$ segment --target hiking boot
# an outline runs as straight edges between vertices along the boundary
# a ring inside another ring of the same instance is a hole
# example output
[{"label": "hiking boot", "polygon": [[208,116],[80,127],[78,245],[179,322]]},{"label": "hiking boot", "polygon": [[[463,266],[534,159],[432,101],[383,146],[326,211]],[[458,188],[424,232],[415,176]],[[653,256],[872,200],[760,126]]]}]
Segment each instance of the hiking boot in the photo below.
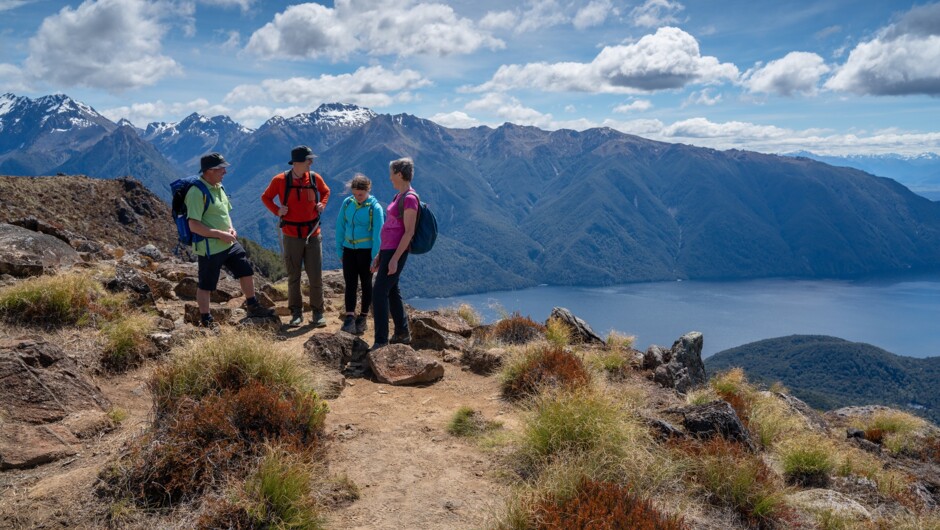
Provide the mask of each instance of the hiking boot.
[{"label": "hiking boot", "polygon": [[317,328],[321,328],[327,325],[326,319],[324,317],[323,313],[319,312],[314,312],[312,318],[312,325]]},{"label": "hiking boot", "polygon": [[387,346],[390,344],[387,342],[380,342],[382,343],[376,342],[378,343],[374,343],[370,348],[370,351],[374,351]]},{"label": "hiking boot", "polygon": [[302,313],[293,313],[291,319],[288,323],[288,327],[297,327],[301,326],[303,322],[303,318]]},{"label": "hiking boot", "polygon": [[400,333],[396,332],[390,339],[390,343],[395,344],[410,344],[412,339],[411,338],[410,332],[406,331],[404,333]]},{"label": "hiking boot", "polygon": [[274,316],[275,314],[274,310],[270,308],[266,308],[259,303],[252,305],[248,305],[246,310],[249,317],[256,318],[266,318]]},{"label": "hiking boot", "polygon": [[219,332],[220,328],[219,324],[213,319],[211,318],[206,320],[201,320],[199,328],[201,327],[213,332]]},{"label": "hiking boot", "polygon": [[341,331],[351,334],[356,334],[356,321],[354,315],[347,314],[345,317],[344,322],[341,328]]},{"label": "hiking boot", "polygon": [[364,314],[360,314],[355,320],[355,335],[363,335],[367,328],[368,315]]}]

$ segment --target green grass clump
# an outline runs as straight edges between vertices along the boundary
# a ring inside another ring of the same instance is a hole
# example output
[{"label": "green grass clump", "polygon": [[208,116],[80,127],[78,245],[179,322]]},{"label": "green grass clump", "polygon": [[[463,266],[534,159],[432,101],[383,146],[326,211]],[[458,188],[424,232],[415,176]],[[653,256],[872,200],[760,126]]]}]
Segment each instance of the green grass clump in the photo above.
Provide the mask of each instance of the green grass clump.
[{"label": "green grass clump", "polygon": [[756,455],[746,452],[740,444],[717,438],[704,443],[695,443],[686,448],[689,452],[691,468],[691,478],[715,504],[733,509],[753,528],[776,528],[792,519],[792,511],[784,502],[784,488],[778,483],[772,470]]},{"label": "green grass clump", "polygon": [[107,415],[112,422],[118,425],[128,418],[128,412],[124,409],[119,407],[112,407],[107,413]]},{"label": "green grass clump", "polygon": [[830,473],[834,471],[836,464],[835,451],[829,440],[820,436],[807,435],[793,439],[781,445],[779,449],[784,475],[788,483],[805,487],[824,487],[828,485]]},{"label": "green grass clump", "polygon": [[548,320],[546,324],[546,340],[551,344],[559,348],[563,348],[567,346],[571,343],[572,335],[572,330],[565,322],[558,318],[553,317]]},{"label": "green grass clump", "polygon": [[636,339],[636,337],[632,335],[627,335],[614,330],[611,330],[608,334],[605,341],[608,349],[617,350],[627,350],[632,349]]},{"label": "green grass clump", "polygon": [[197,399],[226,390],[238,390],[253,381],[276,388],[290,389],[299,394],[311,393],[315,382],[312,374],[301,356],[277,346],[266,334],[244,330],[223,330],[220,334],[193,341],[175,355],[169,363],[156,369],[149,384],[159,414],[172,409],[179,399],[185,397]]},{"label": "green grass clump", "polygon": [[85,325],[90,323],[90,313],[94,303],[103,293],[103,287],[88,275],[81,273],[69,273],[61,275],[36,277],[28,279],[0,289],[0,317],[9,322],[25,324],[54,325],[68,325],[72,324]]},{"label": "green grass clump", "polygon": [[465,303],[457,306],[455,310],[456,314],[473,328],[482,324],[483,320],[482,316],[469,304]]},{"label": "green grass clump", "polygon": [[322,528],[322,520],[313,501],[311,481],[312,475],[311,469],[298,458],[284,451],[272,450],[264,456],[255,474],[246,481],[246,490],[250,498],[257,502],[247,510],[259,527],[280,528],[289,529],[293,528],[314,529]]},{"label": "green grass clump", "polygon": [[101,332],[105,342],[103,350],[102,362],[105,367],[113,371],[122,371],[137,364],[156,349],[149,336],[156,328],[156,321],[153,316],[139,313],[131,313],[103,325]]},{"label": "green grass clump", "polygon": [[452,435],[460,437],[470,437],[479,435],[491,430],[501,427],[501,423],[486,420],[480,412],[468,406],[461,406],[453,415],[447,426],[447,431]]},{"label": "green grass clump", "polygon": [[628,428],[631,422],[619,405],[604,395],[585,389],[568,392],[551,393],[541,396],[534,404],[524,424],[520,449],[524,458],[531,462],[543,461],[559,454],[597,452],[608,455],[623,455],[625,442],[631,437]]},{"label": "green grass clump", "polygon": [[904,412],[894,410],[877,412],[865,421],[856,421],[854,425],[864,430],[866,439],[873,442],[881,444],[892,454],[904,454],[914,456],[919,455],[922,451],[926,438],[923,433],[927,425],[926,421],[920,418]]},{"label": "green grass clump", "polygon": [[631,359],[628,350],[616,349],[603,350],[595,351],[589,359],[589,364],[596,369],[601,371],[608,375],[611,379],[618,380],[623,380],[632,368]]}]

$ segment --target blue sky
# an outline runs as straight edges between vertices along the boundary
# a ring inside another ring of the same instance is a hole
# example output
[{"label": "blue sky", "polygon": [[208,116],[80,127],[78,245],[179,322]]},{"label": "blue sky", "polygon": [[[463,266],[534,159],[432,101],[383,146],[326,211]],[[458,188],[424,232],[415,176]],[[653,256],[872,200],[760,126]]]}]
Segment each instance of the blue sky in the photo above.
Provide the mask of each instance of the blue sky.
[{"label": "blue sky", "polygon": [[507,121],[550,129],[606,126],[653,139],[712,147],[784,152],[805,149],[825,154],[940,153],[940,3],[836,0],[810,2],[651,0],[528,1],[458,0],[439,4],[431,0],[352,0],[299,4],[250,0],[89,0],[80,3],[37,0],[0,0],[0,91],[32,97],[61,92],[85,102],[112,119],[127,118],[141,128],[151,121],[178,121],[193,111],[208,115],[225,114],[252,128],[275,115],[290,116],[314,110],[322,102],[356,103],[382,113],[410,113],[451,127],[496,126]]}]

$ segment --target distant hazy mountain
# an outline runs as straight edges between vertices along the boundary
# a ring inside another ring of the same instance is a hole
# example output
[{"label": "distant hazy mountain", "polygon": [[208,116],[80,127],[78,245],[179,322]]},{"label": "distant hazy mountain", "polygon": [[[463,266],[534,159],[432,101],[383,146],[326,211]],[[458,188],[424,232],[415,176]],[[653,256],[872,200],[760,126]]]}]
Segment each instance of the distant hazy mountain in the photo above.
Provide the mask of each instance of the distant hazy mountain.
[{"label": "distant hazy mountain", "polygon": [[148,125],[141,135],[143,139],[149,142],[182,174],[192,174],[199,170],[199,160],[202,155],[215,151],[224,153],[229,158],[236,147],[251,134],[252,130],[233,121],[228,116],[217,116],[210,118],[194,113],[177,123],[154,122]]},{"label": "distant hazy mountain", "polygon": [[831,165],[842,167],[850,167],[863,170],[874,175],[895,179],[913,191],[935,201],[940,200],[940,156],[933,153],[927,153],[913,156],[894,154],[870,155],[830,156],[819,155],[805,151],[800,151],[786,156],[801,156],[824,162]]},{"label": "distant hazy mountain", "polygon": [[717,353],[704,361],[710,374],[736,367],[743,368],[749,378],[767,383],[780,381],[795,395],[816,408],[829,409],[852,405],[882,404],[913,411],[936,422],[940,421],[940,357],[921,359],[899,356],[868,344],[851,342],[828,336],[794,335],[750,343]]}]

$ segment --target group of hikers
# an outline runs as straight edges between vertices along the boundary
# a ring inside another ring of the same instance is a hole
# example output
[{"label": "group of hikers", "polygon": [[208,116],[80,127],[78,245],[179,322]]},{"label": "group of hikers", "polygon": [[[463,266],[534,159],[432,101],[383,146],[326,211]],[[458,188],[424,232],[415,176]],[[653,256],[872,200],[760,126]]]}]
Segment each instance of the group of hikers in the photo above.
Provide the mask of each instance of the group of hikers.
[{"label": "group of hikers", "polygon": [[[417,221],[420,202],[411,185],[414,174],[414,162],[409,158],[400,158],[389,163],[389,178],[397,193],[385,210],[371,193],[372,181],[363,174],[356,174],[347,184],[352,194],[343,200],[336,223],[336,252],[341,259],[345,288],[345,315],[341,331],[359,335],[365,332],[371,307],[374,321],[374,349],[393,343],[410,344],[411,338],[399,285],[399,278],[407,260]],[[326,327],[323,296],[321,219],[330,197],[330,189],[319,174],[311,170],[315,155],[309,147],[301,145],[291,150],[290,170],[275,175],[260,198],[270,212],[279,218],[287,274],[288,304],[291,314],[289,326],[295,327],[303,325],[303,301],[301,293],[301,272],[305,271],[308,279],[312,326]],[[198,278],[197,301],[203,327],[216,327],[210,311],[210,295],[217,287],[222,267],[226,267],[238,281],[245,296],[248,315],[252,317],[272,317],[275,311],[261,305],[255,295],[252,266],[243,247],[238,243],[230,215],[232,206],[221,184],[229,164],[219,152],[201,156],[199,177],[185,194],[186,222],[193,235],[193,249],[198,257]],[[357,289],[362,291],[360,310],[356,315]],[[389,312],[394,324],[394,333],[389,337]]]}]

